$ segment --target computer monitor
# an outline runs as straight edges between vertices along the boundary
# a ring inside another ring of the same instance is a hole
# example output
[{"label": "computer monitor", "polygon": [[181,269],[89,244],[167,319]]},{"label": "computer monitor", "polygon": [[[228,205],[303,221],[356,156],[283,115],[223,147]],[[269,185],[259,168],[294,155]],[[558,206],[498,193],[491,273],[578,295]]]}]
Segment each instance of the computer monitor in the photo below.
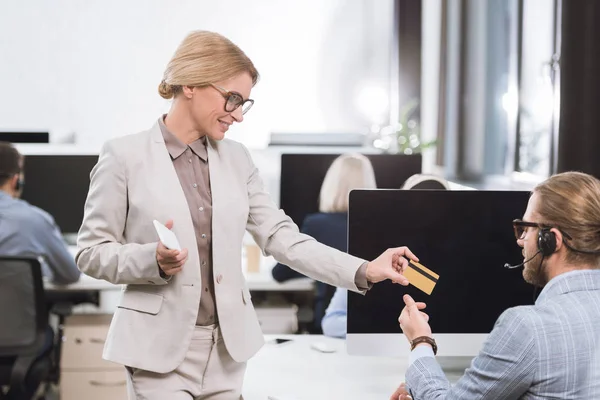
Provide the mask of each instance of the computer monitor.
[{"label": "computer monitor", "polygon": [[[341,154],[281,154],[280,206],[292,219],[300,227],[306,215],[318,212],[318,203],[321,187],[327,171],[332,163]],[[370,154],[364,154],[372,162],[378,188],[399,189],[410,176],[421,172],[422,159],[420,155]]]},{"label": "computer monitor", "polygon": [[534,288],[524,281],[521,269],[504,269],[504,263],[517,264],[524,261],[513,232],[512,221],[525,213],[529,196],[529,192],[503,191],[394,190],[356,190],[351,192],[349,202],[348,252],[370,261],[389,247],[407,246],[413,251],[423,265],[439,275],[438,281],[430,296],[411,286],[404,287],[387,281],[375,284],[365,296],[351,292],[348,296],[347,349],[350,354],[365,355],[394,356],[409,355],[409,345],[398,324],[398,318],[404,305],[402,298],[406,292],[417,301],[426,302],[430,326],[438,344],[438,356],[473,357],[478,353],[486,337],[503,311],[511,307],[533,303]]},{"label": "computer monitor", "polygon": [[22,198],[31,204],[41,208],[52,215],[62,232],[67,235],[77,233],[82,223],[85,202],[88,193],[90,181],[90,173],[98,160],[98,155],[66,155],[26,155],[24,164],[25,182]]},{"label": "computer monitor", "polygon": [[0,131],[0,141],[4,142],[19,143],[49,143],[49,132],[12,132]]}]

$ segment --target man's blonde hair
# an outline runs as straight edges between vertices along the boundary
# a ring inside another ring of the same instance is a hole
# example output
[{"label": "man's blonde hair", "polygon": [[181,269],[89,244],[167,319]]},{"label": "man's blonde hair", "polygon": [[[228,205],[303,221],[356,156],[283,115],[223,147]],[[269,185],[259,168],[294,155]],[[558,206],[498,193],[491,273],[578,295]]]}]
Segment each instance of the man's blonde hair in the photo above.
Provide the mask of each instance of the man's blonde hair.
[{"label": "man's blonde hair", "polygon": [[591,175],[579,172],[566,172],[552,176],[535,187],[533,193],[538,194],[537,213],[542,220],[536,222],[555,227],[569,235],[572,239],[565,237],[564,239],[568,248],[589,252],[598,252],[598,254],[587,254],[576,251],[568,251],[566,261],[575,264],[589,264],[598,268],[600,264],[600,181]]},{"label": "man's blonde hair", "polygon": [[368,158],[360,154],[345,154],[336,158],[328,170],[323,182],[320,193],[319,206],[319,210],[326,213],[339,212],[347,212],[349,206],[348,203],[349,192],[354,189],[372,189],[376,188],[376,182],[373,168]]},{"label": "man's blonde hair", "polygon": [[188,86],[201,87],[232,78],[244,72],[249,73],[254,86],[259,78],[259,74],[249,57],[236,45],[228,39],[217,33],[206,31],[194,31],[187,36],[178,47],[168,64],[164,72],[163,79],[160,83],[158,90],[162,98],[171,99],[181,91],[182,86]]}]

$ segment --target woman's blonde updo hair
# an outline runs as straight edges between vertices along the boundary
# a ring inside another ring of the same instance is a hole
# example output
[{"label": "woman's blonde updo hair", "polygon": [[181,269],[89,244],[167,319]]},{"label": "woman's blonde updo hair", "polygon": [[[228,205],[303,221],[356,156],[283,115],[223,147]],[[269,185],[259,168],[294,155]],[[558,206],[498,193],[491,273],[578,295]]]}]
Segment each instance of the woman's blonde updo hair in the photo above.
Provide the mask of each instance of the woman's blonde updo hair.
[{"label": "woman's blonde updo hair", "polygon": [[572,239],[564,238],[568,248],[582,250],[586,252],[597,252],[597,254],[587,254],[576,251],[569,251],[566,257],[568,262],[576,264],[582,263],[594,265],[596,268],[600,267],[600,181],[591,175],[578,172],[565,172],[551,177],[534,188],[533,192],[539,196],[537,211],[541,219],[540,223],[555,227],[568,234]]},{"label": "woman's blonde updo hair", "polygon": [[350,191],[354,189],[376,189],[376,183],[374,171],[371,163],[367,157],[361,154],[343,154],[335,159],[329,168],[322,184],[319,200],[319,211],[325,213],[330,213],[347,212],[349,207],[348,199]]},{"label": "woman's blonde updo hair", "polygon": [[253,85],[258,81],[259,75],[252,62],[240,48],[228,39],[217,33],[206,31],[193,31],[180,44],[167,66],[158,88],[159,95],[166,99],[171,99],[181,91],[182,86],[194,86],[199,87],[206,86],[211,83],[227,80],[244,72],[248,73],[252,79]]}]

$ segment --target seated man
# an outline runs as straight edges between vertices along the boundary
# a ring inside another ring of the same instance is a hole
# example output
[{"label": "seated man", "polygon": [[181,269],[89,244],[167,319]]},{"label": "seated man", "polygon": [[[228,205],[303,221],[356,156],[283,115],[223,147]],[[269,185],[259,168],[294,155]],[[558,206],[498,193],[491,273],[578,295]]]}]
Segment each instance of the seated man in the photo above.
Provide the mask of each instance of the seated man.
[{"label": "seated man", "polygon": [[42,256],[44,261],[42,266],[45,274],[51,278],[54,283],[65,284],[76,282],[79,278],[80,274],[73,257],[69,252],[59,230],[52,217],[46,212],[19,199],[23,186],[23,158],[11,143],[0,142],[0,256]]},{"label": "seated man", "polygon": [[347,290],[342,288],[337,288],[328,307],[322,320],[322,326],[323,334],[326,336],[341,338],[345,338],[347,331]]},{"label": "seated man", "polygon": [[[42,267],[45,276],[49,276],[55,284],[66,284],[76,282],[79,278],[80,272],[76,266],[73,255],[71,256],[53,219],[48,213],[19,199],[23,186],[23,158],[16,149],[10,143],[0,142],[0,256],[8,256],[43,257]],[[8,398],[31,398],[39,386],[41,377],[31,373],[26,380],[24,392],[14,388],[9,389]],[[39,357],[46,354],[53,348],[54,336],[52,329],[48,326],[45,342],[39,353]],[[0,366],[7,363],[11,366],[12,360],[0,358]],[[0,302],[3,295],[0,291]]]},{"label": "seated man", "polygon": [[455,386],[450,385],[434,356],[432,333],[427,321],[427,315],[420,311],[425,305],[416,303],[408,294],[404,296],[405,306],[399,318],[399,323],[412,347],[406,381],[390,399],[551,399],[600,399],[600,368],[598,357],[600,340],[600,181],[590,175],[574,172],[554,175],[533,189],[523,220],[515,220],[513,224],[518,245],[523,248],[524,265],[523,276],[528,283],[543,288],[534,305],[510,308],[500,316],[479,354]]}]

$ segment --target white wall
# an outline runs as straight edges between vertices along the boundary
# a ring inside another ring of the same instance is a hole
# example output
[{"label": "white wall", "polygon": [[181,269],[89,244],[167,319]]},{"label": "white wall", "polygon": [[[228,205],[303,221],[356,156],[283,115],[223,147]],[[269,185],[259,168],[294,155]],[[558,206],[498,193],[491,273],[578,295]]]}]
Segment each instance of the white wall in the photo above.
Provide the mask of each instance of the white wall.
[{"label": "white wall", "polygon": [[229,136],[255,148],[265,147],[271,132],[362,132],[372,123],[356,109],[356,91],[366,82],[373,82],[385,89],[389,87],[392,16],[392,1],[346,0],[309,0],[294,2],[271,0],[221,0],[217,1],[179,0],[88,0],[3,0],[0,12],[0,130],[50,130],[52,142],[66,141],[68,133],[74,132],[78,144],[97,147],[106,139],[148,128],[160,114],[168,110],[169,103],[158,96],[157,89],[165,66],[179,42],[189,31],[197,29],[214,30],[232,39],[253,59],[262,77],[252,94],[256,102],[243,124],[233,128]]}]

